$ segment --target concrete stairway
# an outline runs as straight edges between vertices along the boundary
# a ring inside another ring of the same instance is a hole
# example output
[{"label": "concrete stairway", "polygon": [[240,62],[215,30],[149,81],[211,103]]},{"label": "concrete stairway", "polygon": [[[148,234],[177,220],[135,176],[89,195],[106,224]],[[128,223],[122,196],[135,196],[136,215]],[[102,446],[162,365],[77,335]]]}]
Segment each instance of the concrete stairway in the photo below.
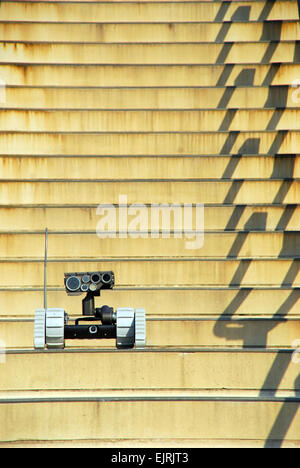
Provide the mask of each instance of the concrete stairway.
[{"label": "concrete stairway", "polygon": [[[300,205],[300,90],[300,33],[297,1],[216,1],[66,2],[44,1],[2,1],[0,9],[0,398],[0,446],[109,446],[124,447],[169,446],[300,447],[300,420],[299,415],[300,369],[295,348],[300,346]],[[116,351],[114,342],[67,342],[65,351],[39,352],[33,350],[33,310],[43,305],[43,273],[44,229],[49,228],[48,307],[64,307],[72,319],[81,315],[81,298],[68,298],[63,289],[64,272],[112,269],[116,277],[116,291],[102,293],[101,304],[147,308],[148,346],[144,351]],[[98,204],[118,204],[122,194],[129,204],[193,204],[204,204],[204,245],[198,249],[187,249],[185,236],[156,237],[100,238],[95,235],[99,221]]]}]

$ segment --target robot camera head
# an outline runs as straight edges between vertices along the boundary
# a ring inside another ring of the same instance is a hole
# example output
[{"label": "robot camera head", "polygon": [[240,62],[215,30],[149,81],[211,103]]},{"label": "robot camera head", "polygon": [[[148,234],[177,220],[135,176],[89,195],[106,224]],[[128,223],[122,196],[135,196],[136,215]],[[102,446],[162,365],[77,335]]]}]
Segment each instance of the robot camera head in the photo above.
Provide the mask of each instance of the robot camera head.
[{"label": "robot camera head", "polygon": [[83,293],[92,293],[96,295],[99,295],[101,289],[112,289],[114,285],[114,273],[111,271],[94,271],[96,272],[65,273],[64,283],[67,294],[71,296],[80,295]]}]

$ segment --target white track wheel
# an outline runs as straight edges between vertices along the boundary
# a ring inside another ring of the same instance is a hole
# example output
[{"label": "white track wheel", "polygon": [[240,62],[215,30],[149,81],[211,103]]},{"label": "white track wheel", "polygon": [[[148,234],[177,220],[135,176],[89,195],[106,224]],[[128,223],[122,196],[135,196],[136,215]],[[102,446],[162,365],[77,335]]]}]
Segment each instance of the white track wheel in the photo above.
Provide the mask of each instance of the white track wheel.
[{"label": "white track wheel", "polygon": [[135,342],[136,348],[145,348],[146,346],[146,314],[145,309],[140,308],[136,308],[138,309],[135,309]]},{"label": "white track wheel", "polygon": [[37,349],[43,349],[45,348],[46,340],[46,314],[45,309],[37,309],[35,310],[34,331],[34,348]]},{"label": "white track wheel", "polygon": [[65,313],[64,309],[54,308],[52,309],[47,309],[46,316],[46,344],[48,349],[60,349],[64,348],[64,333],[65,317]]},{"label": "white track wheel", "polygon": [[116,330],[117,344],[117,348],[122,349],[134,348],[135,338],[135,314],[133,308],[118,308],[116,312]]}]

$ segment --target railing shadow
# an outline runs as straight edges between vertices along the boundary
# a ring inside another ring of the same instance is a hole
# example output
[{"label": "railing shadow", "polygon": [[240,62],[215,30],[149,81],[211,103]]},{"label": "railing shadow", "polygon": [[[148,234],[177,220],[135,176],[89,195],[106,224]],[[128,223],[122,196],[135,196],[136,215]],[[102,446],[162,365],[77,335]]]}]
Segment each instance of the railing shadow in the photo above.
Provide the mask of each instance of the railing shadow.
[{"label": "railing shadow", "polygon": [[[280,305],[271,318],[234,318],[240,307],[247,299],[253,291],[253,288],[240,288],[230,303],[224,310],[216,322],[214,328],[214,335],[220,337],[225,338],[229,341],[242,341],[242,347],[247,349],[256,347],[263,348],[267,348],[267,340],[269,332],[287,320],[287,316],[290,310],[299,302],[300,294],[300,288],[292,289],[285,300]],[[294,419],[298,409],[299,403],[290,399],[286,399],[281,408],[269,433],[265,444],[265,448],[281,447],[287,432]],[[266,391],[270,394],[275,396],[277,390],[291,362],[291,353],[279,350],[260,390],[259,396],[264,397]],[[294,259],[289,269],[282,281],[281,286],[285,288],[292,287],[293,282],[299,271],[299,263]],[[230,286],[239,286],[251,263],[251,260],[241,261],[231,282]],[[238,235],[230,251],[230,255],[237,256],[248,234],[244,232],[242,236]],[[255,213],[249,221],[249,228],[252,222],[262,225],[267,217],[263,217],[266,213]],[[300,390],[300,374],[295,381],[295,392]],[[284,244],[281,253],[286,251]],[[254,322],[260,325],[253,328]]]},{"label": "railing shadow", "polygon": [[[284,402],[268,435],[267,439],[265,443],[264,448],[281,448],[284,441],[287,433],[295,417],[299,407],[299,402],[297,397],[295,401],[294,399],[286,398]],[[279,358],[280,352],[274,362],[272,367],[275,371],[272,373],[281,377],[286,370],[291,361],[290,355],[286,356],[286,361],[285,365]],[[300,386],[300,373],[294,383],[295,396],[297,396],[297,392],[299,392]]]},{"label": "railing shadow", "polygon": [[[238,288],[237,293],[216,322],[214,328],[215,335],[230,340],[241,340],[243,348],[259,347],[266,348],[268,335],[274,328],[287,320],[287,315],[299,300],[300,296],[299,289],[292,289],[285,300],[270,318],[235,318],[236,313],[252,292],[254,288],[241,288],[242,282],[252,262],[252,258],[241,260],[228,286]],[[287,131],[278,131],[269,149],[268,154],[274,156],[273,170],[269,180],[283,179],[271,204],[282,205],[293,182],[295,163],[295,155],[278,156],[279,151],[287,135]],[[281,446],[298,409],[298,404],[286,399],[272,427],[265,443],[265,447]],[[265,231],[267,223],[267,212],[254,212],[245,224],[243,232],[238,232],[232,245],[227,255],[228,259],[237,258],[250,233],[254,231]],[[274,394],[287,370],[291,360],[291,353],[278,352],[260,391],[260,397],[267,391]],[[294,205],[286,205],[275,229],[283,232],[283,240],[281,250],[278,254],[278,258],[292,258],[297,248],[297,238],[293,237],[294,233],[286,232],[287,226],[298,205]],[[259,139],[248,139],[239,150],[239,154],[231,156],[223,175],[224,179],[231,179],[241,159],[244,154],[259,154]],[[280,102],[283,109],[279,110],[275,108],[266,130],[275,130],[283,114],[287,99],[287,89],[282,88],[280,95]],[[294,258],[280,285],[283,289],[292,288],[299,271],[299,262]],[[233,212],[224,231],[235,231],[247,205],[235,205]],[[231,185],[224,199],[223,204],[233,204],[243,184],[244,180],[233,180]],[[231,132],[228,137],[222,149],[222,154],[230,154],[231,150],[237,139],[239,132]],[[275,91],[271,91],[267,97],[266,105],[274,105]],[[298,377],[295,382],[295,390],[298,390],[300,382]],[[255,327],[255,333],[253,333],[253,321],[258,321],[259,325]],[[234,116],[234,113],[228,114],[226,122],[230,122],[230,116]],[[221,125],[225,125],[225,119]]]},{"label": "railing shadow", "polygon": [[[241,259],[237,268],[229,284],[231,288],[237,288],[236,294],[215,323],[214,334],[228,340],[241,340],[244,348],[259,347],[266,348],[270,331],[283,322],[287,321],[288,312],[295,307],[300,297],[300,288],[292,288],[299,271],[299,262],[295,257],[295,252],[299,251],[297,237],[285,230],[295,212],[297,205],[285,205],[274,232],[282,232],[283,238],[282,247],[277,258],[294,258],[279,287],[290,291],[285,299],[270,318],[259,319],[259,327],[255,327],[255,337],[253,333],[253,318],[235,317],[243,303],[250,297],[254,289],[241,287],[242,282],[251,264],[252,259]],[[272,87],[273,80],[280,69],[280,63],[270,63],[281,39],[282,21],[274,22],[267,21],[276,0],[272,0],[265,3],[257,21],[264,22],[260,40],[269,42],[260,63],[271,64],[261,86],[269,88],[267,99],[264,106],[265,110],[273,107],[274,111],[265,129],[267,131],[276,131],[287,104],[288,87]],[[273,205],[283,205],[293,182],[295,163],[295,155],[278,156],[279,151],[288,133],[287,129],[277,132],[267,154],[274,157],[273,171],[269,179],[282,180],[272,202]],[[232,150],[240,134],[239,131],[230,131],[231,124],[236,114],[237,109],[228,109],[218,131],[229,131],[228,136],[219,154],[231,156],[222,178],[231,180],[243,155],[259,154],[260,139],[248,139],[236,155],[232,155]],[[283,403],[265,442],[265,448],[281,447],[288,431],[296,415],[299,404],[297,400],[286,398]],[[226,110],[237,86],[254,86],[256,68],[246,68],[241,71],[233,86],[226,86],[235,65],[225,64],[216,86],[225,88],[217,107]],[[291,353],[279,350],[260,390],[260,397],[264,396],[266,391],[274,397],[291,362]],[[237,258],[251,231],[266,230],[267,212],[254,212],[245,224],[243,232],[238,232],[227,255],[228,259]],[[250,6],[239,6],[231,17],[231,21],[224,21],[225,16],[232,2],[226,2],[221,5],[215,20],[223,22],[215,42],[224,42],[233,21],[249,21],[251,10]],[[246,205],[235,205],[232,214],[225,227],[225,231],[235,231],[246,209]],[[222,204],[235,204],[237,196],[245,181],[234,179]],[[226,42],[223,46],[216,63],[224,63],[234,43]],[[300,62],[300,45],[295,43],[294,63]],[[300,388],[300,373],[294,383],[295,394]],[[300,0],[298,0],[299,16],[300,18]]]},{"label": "railing shadow", "polygon": [[[243,347],[248,347],[252,345],[251,340],[253,340],[252,327],[253,323],[248,319],[233,320],[234,315],[242,304],[253,290],[253,288],[243,288],[238,291],[232,302],[228,305],[215,324],[214,331],[215,335],[230,340],[243,340]],[[244,226],[244,232],[238,232],[234,241],[227,255],[228,259],[233,258],[237,258],[251,231],[255,230],[266,231],[267,212],[254,212]],[[294,304],[292,295],[281,308],[276,312],[272,318],[260,320],[259,334],[255,338],[255,346],[267,347],[267,335],[272,329],[278,325],[278,321],[282,322],[289,309]],[[251,264],[252,259],[241,259],[238,267],[229,285],[231,287],[240,287],[243,279]],[[236,224],[241,216],[235,215],[235,222]],[[242,213],[241,206],[235,208]],[[231,220],[231,228],[234,229],[234,224]],[[291,274],[287,277],[292,279]]]}]

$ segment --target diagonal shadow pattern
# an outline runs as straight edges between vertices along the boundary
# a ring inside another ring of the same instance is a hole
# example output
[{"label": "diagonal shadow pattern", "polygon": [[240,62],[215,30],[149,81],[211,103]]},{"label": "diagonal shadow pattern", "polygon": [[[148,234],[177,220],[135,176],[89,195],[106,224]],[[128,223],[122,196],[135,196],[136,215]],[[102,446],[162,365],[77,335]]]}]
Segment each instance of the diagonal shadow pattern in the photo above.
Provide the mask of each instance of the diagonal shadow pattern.
[{"label": "diagonal shadow pattern", "polygon": [[[294,383],[295,397],[296,395],[295,401],[291,398],[286,398],[268,435],[264,448],[278,448],[282,447],[283,442],[290,427],[296,415],[299,408],[299,397],[297,397],[300,386],[300,373]],[[283,376],[283,370],[285,372],[291,361],[291,357],[290,354],[283,355],[279,350],[272,367],[273,370],[272,375]],[[268,384],[267,378],[265,384]]]},{"label": "diagonal shadow pattern", "polygon": [[[244,349],[255,346],[267,348],[268,333],[281,323],[287,320],[288,313],[299,302],[300,289],[292,286],[299,272],[299,261],[294,254],[300,253],[299,233],[287,232],[286,229],[298,205],[284,205],[285,198],[293,183],[296,159],[294,154],[278,155],[280,149],[288,134],[288,130],[276,131],[286,108],[288,96],[288,86],[272,86],[273,82],[281,67],[280,63],[270,63],[281,41],[283,21],[268,21],[276,0],[265,1],[257,21],[263,23],[260,41],[268,43],[261,61],[262,65],[270,64],[265,77],[260,86],[268,88],[268,95],[263,108],[274,110],[265,130],[277,132],[267,154],[274,158],[273,170],[270,179],[282,181],[272,203],[284,207],[282,214],[274,230],[283,234],[282,248],[277,258],[289,258],[293,259],[279,286],[290,291],[287,296],[270,318],[259,320],[259,327],[255,327],[256,333],[254,338],[251,319],[234,318],[242,305],[253,294],[253,288],[242,288],[241,283],[251,264],[252,259],[242,259],[230,282],[229,287],[237,289],[237,293],[215,323],[214,330],[215,335],[230,340],[242,340]],[[238,154],[232,154],[232,150],[239,136],[239,131],[230,131],[230,126],[238,110],[227,107],[237,87],[253,87],[256,69],[244,68],[236,79],[234,86],[225,86],[235,67],[231,64],[226,64],[216,86],[225,88],[217,107],[219,109],[228,109],[218,131],[229,131],[228,136],[220,152],[223,155],[231,155],[221,179],[233,179],[236,170],[243,156],[252,154],[259,155],[260,139],[249,139],[239,149]],[[268,434],[265,447],[281,447],[288,430],[296,415],[300,403],[287,398],[284,402]],[[291,362],[291,353],[279,350],[260,390],[261,398],[267,390],[274,396]],[[245,224],[243,232],[238,232],[226,258],[237,258],[250,232],[257,230],[265,231],[268,212],[254,212]],[[238,21],[249,21],[251,8],[245,5],[237,8],[229,21],[224,21],[231,2],[221,4],[215,21],[223,21],[215,41],[224,42],[233,22]],[[224,231],[235,231],[246,209],[246,205],[233,205],[244,181],[235,179],[232,183],[222,204],[232,204],[234,207]],[[231,42],[224,45],[216,63],[221,63],[225,61],[232,47]],[[294,63],[300,63],[300,43],[295,41]],[[300,388],[300,374],[294,382],[295,395]],[[298,0],[299,16],[300,18],[300,0]]]}]

